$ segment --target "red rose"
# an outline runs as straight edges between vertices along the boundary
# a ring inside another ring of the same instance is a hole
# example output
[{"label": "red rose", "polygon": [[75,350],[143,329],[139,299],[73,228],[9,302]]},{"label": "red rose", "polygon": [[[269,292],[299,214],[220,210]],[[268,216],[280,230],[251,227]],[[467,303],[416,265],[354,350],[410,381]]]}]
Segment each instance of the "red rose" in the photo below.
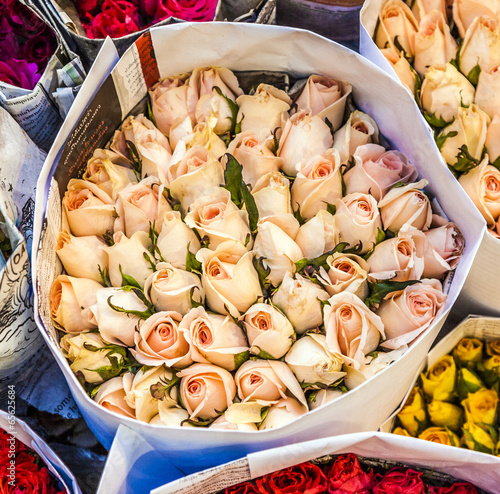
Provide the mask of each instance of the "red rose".
[{"label": "red rose", "polygon": [[467,483],[456,483],[449,487],[430,487],[429,494],[477,494],[477,490],[473,484]]},{"label": "red rose", "polygon": [[384,475],[378,474],[376,477],[376,484],[373,488],[373,494],[425,494],[426,490],[424,482],[421,479],[422,473],[409,469],[401,468],[397,467],[390,470]]},{"label": "red rose", "polygon": [[362,494],[369,494],[374,484],[373,472],[366,473],[362,469],[355,454],[346,454],[338,457],[329,470],[325,472],[328,479],[328,493],[349,494],[353,493]]},{"label": "red rose", "polygon": [[225,489],[224,494],[259,494],[259,492],[255,486],[252,482],[244,482],[232,487],[228,488]]},{"label": "red rose", "polygon": [[93,18],[89,15],[90,23],[84,26],[88,37],[92,39],[104,38],[108,35],[113,38],[121,37],[141,30],[139,16],[137,7],[132,3],[126,0],[105,0],[102,6],[102,11]]},{"label": "red rose", "polygon": [[16,458],[15,477],[15,485],[9,485],[9,471],[6,464],[0,468],[0,492],[3,494],[16,494],[20,493],[27,494],[57,494],[57,489],[51,485],[51,480],[47,468],[43,467],[39,468],[34,462],[34,458],[26,454],[25,457],[30,457],[32,461],[20,461],[22,458]]},{"label": "red rose", "polygon": [[155,23],[169,17],[174,17],[188,21],[213,21],[217,4],[217,0],[146,0],[144,7],[147,14],[153,17],[153,22]]},{"label": "red rose", "polygon": [[25,89],[33,89],[40,78],[42,74],[37,74],[38,66],[33,63],[29,63],[24,60],[9,59],[5,61],[0,61],[0,81]]},{"label": "red rose", "polygon": [[256,480],[257,492],[263,494],[317,494],[325,492],[327,480],[325,476],[319,467],[309,462],[305,462],[270,474],[262,477]]}]

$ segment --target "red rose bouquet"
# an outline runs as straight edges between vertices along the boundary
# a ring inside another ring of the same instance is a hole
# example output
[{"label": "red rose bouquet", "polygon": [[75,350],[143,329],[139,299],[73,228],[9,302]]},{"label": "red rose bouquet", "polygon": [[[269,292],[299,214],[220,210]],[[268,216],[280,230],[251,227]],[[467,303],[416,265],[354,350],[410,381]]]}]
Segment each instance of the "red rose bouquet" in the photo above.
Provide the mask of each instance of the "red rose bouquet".
[{"label": "red rose bouquet", "polygon": [[48,26],[29,9],[18,0],[0,0],[0,81],[18,87],[31,90],[39,80],[50,58],[57,48],[57,41],[55,36]]}]

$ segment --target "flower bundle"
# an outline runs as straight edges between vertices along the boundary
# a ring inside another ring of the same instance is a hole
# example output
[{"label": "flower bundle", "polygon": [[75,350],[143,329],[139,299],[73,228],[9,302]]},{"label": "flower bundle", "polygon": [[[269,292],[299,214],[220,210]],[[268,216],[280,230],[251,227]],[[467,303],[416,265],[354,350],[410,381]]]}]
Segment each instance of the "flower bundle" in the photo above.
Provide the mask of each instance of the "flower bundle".
[{"label": "flower bundle", "polygon": [[75,0],[75,6],[88,38],[97,39],[108,37],[117,38],[142,30],[167,18],[172,17],[188,21],[213,21],[217,5],[217,0],[148,0],[144,1],[134,0]]},{"label": "flower bundle", "polygon": [[280,493],[301,494],[339,493],[380,494],[410,493],[415,494],[473,494],[478,492],[475,486],[469,483],[451,480],[445,482],[443,478],[435,479],[431,471],[420,471],[400,465],[389,468],[387,464],[374,460],[359,458],[354,454],[349,453],[333,457],[326,457],[303,463],[227,488],[218,494],[276,494]]},{"label": "flower bundle", "polygon": [[500,9],[497,2],[463,0],[426,2],[422,0],[404,2],[400,0],[386,0],[380,11],[375,42],[402,82],[415,97],[427,121],[434,130],[435,140],[443,158],[484,217],[493,236],[500,236],[500,123]]},{"label": "flower bundle", "polygon": [[66,489],[59,486],[57,481],[49,472],[47,468],[43,465],[43,461],[37,453],[0,427],[0,491],[6,494],[22,492],[24,494],[66,494]]},{"label": "flower bundle", "polygon": [[424,191],[427,180],[417,180],[417,171],[402,153],[384,149],[375,120],[358,110],[344,117],[351,84],[318,75],[309,76],[293,94],[261,82],[250,95],[244,93],[235,74],[226,68],[210,67],[162,80],[150,89],[150,116],[128,116],[107,149],[96,149],[81,179],[70,179],[62,201],[63,228],[57,239],[56,251],[66,272],[55,279],[51,289],[51,315],[56,326],[64,332],[60,347],[91,397],[106,409],[147,422],[166,425],[194,425],[243,430],[267,429],[281,426],[357,386],[401,356],[415,339],[431,325],[446,301],[440,280],[457,266],[465,245],[458,226],[433,213],[429,198]]},{"label": "flower bundle", "polygon": [[409,435],[434,442],[465,448],[490,454],[498,455],[500,444],[499,439],[498,390],[500,379],[500,340],[483,341],[477,337],[463,337],[450,353],[443,356],[421,375],[419,384],[413,388],[404,406],[397,415],[399,424],[393,432],[398,434]]},{"label": "flower bundle", "polygon": [[32,90],[40,78],[50,58],[57,48],[57,41],[55,35],[47,25],[28,8],[18,0],[0,0],[0,81],[17,87]]}]

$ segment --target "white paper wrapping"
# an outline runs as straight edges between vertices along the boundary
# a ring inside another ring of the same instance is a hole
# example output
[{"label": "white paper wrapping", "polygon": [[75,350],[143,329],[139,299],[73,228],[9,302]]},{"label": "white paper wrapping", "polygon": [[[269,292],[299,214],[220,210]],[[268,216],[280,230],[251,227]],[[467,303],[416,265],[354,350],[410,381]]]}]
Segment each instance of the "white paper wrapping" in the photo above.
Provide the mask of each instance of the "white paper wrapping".
[{"label": "white paper wrapping", "polygon": [[[489,233],[485,232],[478,253],[476,260],[467,279],[459,299],[452,312],[452,318],[457,321],[462,320],[468,313],[476,313],[490,315],[500,315],[500,292],[498,280],[500,279],[500,240],[492,237]],[[393,79],[399,83],[399,79],[392,67],[382,54],[372,38],[377,27],[378,13],[386,0],[366,0],[360,14],[360,53],[390,75]],[[462,207],[470,209],[476,207],[468,197]],[[433,131],[422,116],[418,117],[428,129],[429,133],[433,136]],[[439,155],[439,151],[433,139],[431,145],[435,153]],[[441,158],[441,167],[447,168],[446,163]]]},{"label": "white paper wrapping", "polygon": [[[37,292],[37,322],[67,378],[75,398],[92,431],[107,448],[120,423],[136,431],[152,446],[170,451],[172,469],[178,468],[177,476],[197,471],[261,449],[336,434],[377,429],[402,400],[416,371],[437,334],[466,277],[485,227],[477,211],[461,207],[467,199],[462,189],[442,166],[431,145],[431,138],[417,114],[418,109],[406,91],[377,68],[353,52],[309,32],[274,26],[203,23],[186,23],[151,30],[151,38],[139,40],[122,58],[92,102],[92,95],[106,75],[105,67],[111,67],[115,53],[109,45],[104,47],[49,155],[39,181],[36,209],[35,242],[40,247],[33,260]],[[196,428],[170,428],[146,424],[114,414],[100,407],[86,395],[60,352],[48,313],[48,290],[59,269],[52,247],[61,222],[56,213],[61,204],[57,181],[50,179],[54,170],[63,188],[78,160],[83,164],[86,148],[91,151],[112,133],[113,128],[145,95],[144,73],[149,85],[158,77],[190,71],[194,68],[209,65],[226,66],[234,70],[255,70],[286,71],[303,77],[315,72],[353,83],[356,104],[375,119],[392,146],[407,154],[422,176],[430,180],[430,188],[452,220],[461,227],[467,242],[466,250],[451,285],[445,310],[402,358],[367,382],[324,407],[314,410],[285,427],[257,432],[222,431]],[[143,55],[147,46],[147,53],[156,53],[158,63]],[[83,137],[101,132],[101,141]],[[365,414],[368,403],[378,404]],[[40,239],[45,219],[46,226],[41,245]],[[89,101],[91,106],[83,111]]]}]

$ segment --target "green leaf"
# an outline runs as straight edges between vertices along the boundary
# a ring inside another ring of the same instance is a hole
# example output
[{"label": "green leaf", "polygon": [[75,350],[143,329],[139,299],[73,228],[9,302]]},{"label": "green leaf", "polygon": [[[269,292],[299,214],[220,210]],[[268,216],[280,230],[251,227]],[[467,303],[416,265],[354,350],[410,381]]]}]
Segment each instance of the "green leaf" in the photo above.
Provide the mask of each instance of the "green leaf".
[{"label": "green leaf", "polygon": [[114,245],[113,234],[111,231],[107,231],[107,232],[103,234],[103,238],[107,246],[112,246]]},{"label": "green leaf", "polygon": [[457,155],[457,159],[456,163],[451,166],[457,172],[461,173],[465,173],[469,171],[479,165],[480,161],[472,156],[469,152],[467,145],[463,144],[459,149],[461,149]]},{"label": "green leaf", "polygon": [[84,348],[92,352],[106,351],[106,356],[114,354],[121,355],[124,361],[127,357],[127,349],[124,347],[118,345],[112,344],[105,345],[101,347],[96,347],[87,342],[84,344]]},{"label": "green leaf", "polygon": [[101,278],[101,283],[106,287],[110,287],[112,286],[109,275],[109,271],[108,268],[103,268],[103,270],[99,264],[98,267],[99,274]]},{"label": "green leaf", "polygon": [[119,266],[119,271],[122,277],[121,287],[122,286],[129,286],[137,288],[142,289],[141,285],[131,276],[124,274],[122,270],[121,263]]},{"label": "green leaf", "polygon": [[156,272],[156,264],[154,261],[151,257],[147,252],[143,252],[143,257],[150,265],[149,269],[150,269],[154,272]]},{"label": "green leaf", "polygon": [[407,287],[420,282],[419,280],[410,280],[402,282],[394,281],[384,281],[377,283],[369,283],[370,292],[370,296],[365,300],[365,304],[370,308],[378,306],[387,295],[392,292],[397,291],[403,290]]},{"label": "green leaf", "polygon": [[137,181],[141,181],[142,173],[142,161],[135,145],[132,141],[126,139],[126,142],[129,152],[130,159],[133,171],[136,177]]},{"label": "green leaf", "polygon": [[110,308],[111,308],[117,312],[129,314],[145,320],[152,316],[155,313],[149,309],[145,311],[140,311],[124,309],[124,308],[117,306],[111,303],[111,300],[112,296],[108,297],[107,302]]},{"label": "green leaf", "polygon": [[422,82],[419,75],[418,74],[410,64],[410,69],[414,76],[415,85],[414,90],[414,97],[418,105],[420,106],[420,94],[422,83]]},{"label": "green leaf", "polygon": [[500,170],[500,156],[498,156],[494,162],[490,162],[490,164]]},{"label": "green leaf", "polygon": [[258,275],[260,285],[264,290],[268,291],[269,284],[266,280],[270,273],[271,273],[271,269],[264,264],[265,257],[253,257],[253,265]]},{"label": "green leaf", "polygon": [[155,126],[156,128],[156,122],[152,109],[151,103],[149,97],[147,101],[148,118]]},{"label": "green leaf", "polygon": [[258,358],[266,360],[281,360],[277,358],[268,353],[257,346],[253,346],[252,348],[256,348],[260,351],[256,354],[254,353]]},{"label": "green leaf", "polygon": [[250,353],[248,350],[247,351],[241,352],[235,355],[234,358],[235,369],[233,370],[237,370],[243,363],[249,359]]},{"label": "green leaf", "polygon": [[467,75],[467,78],[471,83],[474,87],[476,87],[478,83],[479,76],[481,72],[481,68],[478,63],[477,65],[472,68]]},{"label": "green leaf", "polygon": [[259,214],[257,206],[254,198],[247,186],[242,180],[240,187],[241,189],[241,194],[242,200],[245,205],[248,215],[249,219],[249,223],[250,229],[253,235],[255,235],[257,231],[257,226],[259,218]]},{"label": "green leaf", "polygon": [[194,299],[193,297],[194,291],[198,289],[199,291],[199,287],[197,286],[193,286],[190,291],[190,301],[191,305],[193,308],[200,307],[200,306],[203,307],[204,306],[203,303],[200,303],[195,300]]},{"label": "green leaf", "polygon": [[327,212],[328,212],[333,215],[337,214],[336,213],[336,206],[332,204],[328,203],[326,203],[327,205]]},{"label": "green leaf", "polygon": [[[335,253],[341,252],[345,252],[345,248],[349,245],[347,242],[342,242],[337,244],[334,249],[318,257],[313,259],[309,259],[303,258],[294,263],[298,272],[305,272],[307,268],[311,268],[318,271],[321,266],[326,266],[326,262],[328,258]],[[305,274],[311,275],[309,272]]]},{"label": "green leaf", "polygon": [[444,133],[444,129],[439,135],[435,137],[435,141],[438,148],[441,151],[442,148],[447,139],[450,138],[454,137],[459,133],[456,131],[452,131],[448,133]]},{"label": "green leaf", "polygon": [[277,137],[277,133],[279,129],[279,127],[275,129],[274,130],[272,134],[273,136],[273,145],[271,151],[272,151],[274,155],[276,155],[279,147],[279,140]]},{"label": "green leaf", "polygon": [[213,87],[218,94],[220,96],[224,99],[230,108],[231,114],[230,120],[231,120],[230,136],[234,136],[236,132],[235,131],[237,123],[237,116],[239,109],[238,105],[232,100],[225,95],[224,95],[222,91],[217,85]]},{"label": "green leaf", "polygon": [[377,230],[377,234],[376,238],[375,245],[377,245],[386,239],[386,234],[382,229],[378,228]]},{"label": "green leaf", "polygon": [[171,380],[165,379],[160,379],[160,381],[150,386],[150,392],[152,397],[162,401],[170,396],[170,389],[176,385],[181,380],[178,376],[174,374]]},{"label": "green leaf", "polygon": [[224,174],[225,183],[224,187],[231,193],[231,198],[238,208],[241,208],[242,204],[241,184],[243,180],[242,173],[242,166],[231,154],[227,153],[225,156],[227,160],[226,167]]},{"label": "green leaf", "polygon": [[436,117],[435,114],[430,114],[426,111],[424,109],[423,113],[424,117],[431,126],[439,128],[443,128],[451,123],[446,121],[441,117]]},{"label": "green leaf", "polygon": [[190,241],[187,246],[186,263],[186,271],[193,272],[197,274],[201,274],[202,270],[202,263],[196,259],[196,255],[192,253],[189,249],[190,245]]},{"label": "green leaf", "polygon": [[115,357],[108,355],[107,357],[111,364],[107,366],[103,366],[97,369],[87,369],[96,373],[100,376],[103,381],[107,381],[112,378],[118,376],[122,372],[123,368],[120,361]]},{"label": "green leaf", "polygon": [[406,51],[402,46],[399,41],[398,36],[396,36],[393,42],[398,51],[403,54],[404,58],[405,58],[411,63],[412,58],[408,56],[407,52]]},{"label": "green leaf", "polygon": [[298,221],[300,226],[302,226],[306,221],[301,215],[300,211],[300,207],[299,206],[295,212],[294,210],[294,216],[297,220]]}]

